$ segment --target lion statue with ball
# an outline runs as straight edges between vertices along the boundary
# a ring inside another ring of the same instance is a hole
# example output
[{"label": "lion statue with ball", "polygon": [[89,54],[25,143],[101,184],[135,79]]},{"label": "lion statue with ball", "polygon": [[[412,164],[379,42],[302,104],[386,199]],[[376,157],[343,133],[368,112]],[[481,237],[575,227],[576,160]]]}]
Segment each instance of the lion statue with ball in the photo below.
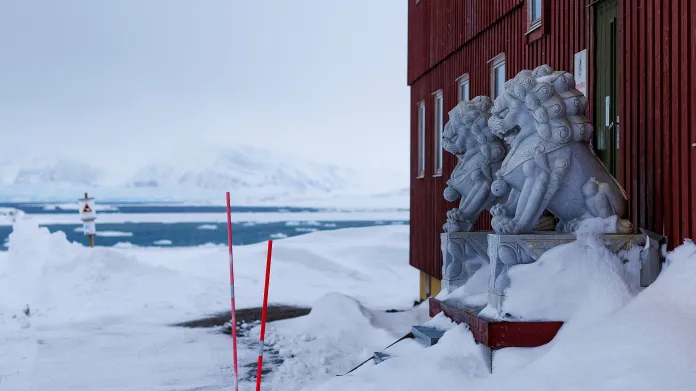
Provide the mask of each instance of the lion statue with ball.
[{"label": "lion statue with ball", "polygon": [[555,71],[546,64],[533,70],[523,70],[516,77],[505,84],[504,92],[495,100],[488,123],[488,130],[508,144],[507,154],[495,176],[491,189],[493,196],[500,198],[507,197],[507,201],[498,203],[491,208],[493,229],[500,234],[519,234],[532,232],[535,224],[546,208],[559,219],[556,232],[567,233],[575,231],[583,220],[595,217],[603,218],[616,217],[616,226],[613,232],[630,233],[633,229],[631,222],[624,219],[627,211],[627,201],[625,191],[594,153],[590,144],[593,133],[592,125],[586,120],[584,113],[587,101],[584,95],[576,89],[573,76],[566,72]]}]

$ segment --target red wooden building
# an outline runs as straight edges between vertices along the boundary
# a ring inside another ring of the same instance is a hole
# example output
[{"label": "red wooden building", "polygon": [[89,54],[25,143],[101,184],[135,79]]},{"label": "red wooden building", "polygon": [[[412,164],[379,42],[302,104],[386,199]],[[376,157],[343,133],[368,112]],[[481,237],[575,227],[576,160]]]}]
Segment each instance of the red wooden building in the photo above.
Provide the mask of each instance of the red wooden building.
[{"label": "red wooden building", "polygon": [[[630,199],[630,217],[634,224],[668,236],[671,248],[696,234],[696,136],[696,28],[696,0],[408,0],[408,83],[411,88],[411,212],[410,263],[421,271],[421,293],[437,294],[441,274],[440,234],[447,210],[456,206],[445,201],[442,195],[445,183],[456,163],[456,157],[442,151],[439,139],[449,111],[461,100],[480,95],[495,97],[504,80],[512,79],[521,69],[532,69],[543,64],[579,75],[585,74],[589,116],[595,124],[595,151],[624,186]],[[477,229],[489,229],[490,216],[484,215],[477,224]]]}]

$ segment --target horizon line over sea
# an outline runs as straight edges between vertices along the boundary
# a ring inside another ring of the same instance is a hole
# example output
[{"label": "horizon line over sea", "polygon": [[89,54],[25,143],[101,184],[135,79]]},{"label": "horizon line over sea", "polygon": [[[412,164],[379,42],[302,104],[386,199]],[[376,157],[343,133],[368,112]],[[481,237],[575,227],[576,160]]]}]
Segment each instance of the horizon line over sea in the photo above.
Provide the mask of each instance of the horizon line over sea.
[{"label": "horizon line over sea", "polygon": [[[226,206],[210,205],[197,206],[178,203],[136,202],[97,204],[97,233],[94,245],[108,247],[187,247],[207,245],[227,245]],[[359,210],[305,207],[233,206],[233,245],[243,245],[256,243],[271,239],[280,239],[317,231],[385,225],[406,225],[409,221],[408,209],[399,208],[387,209]],[[63,231],[69,241],[87,244],[88,240],[83,234],[77,203],[30,202],[26,203],[0,203],[0,215],[4,209],[4,220],[0,222],[0,251],[7,249],[9,236],[12,231],[13,213],[31,220],[53,232]]]}]

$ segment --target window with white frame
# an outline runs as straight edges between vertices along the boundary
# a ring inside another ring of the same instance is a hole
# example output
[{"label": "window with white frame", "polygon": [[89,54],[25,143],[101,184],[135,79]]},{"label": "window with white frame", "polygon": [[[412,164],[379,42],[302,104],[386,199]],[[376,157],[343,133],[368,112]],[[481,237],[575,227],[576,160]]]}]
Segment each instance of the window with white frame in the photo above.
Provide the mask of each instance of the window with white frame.
[{"label": "window with white frame", "polygon": [[470,99],[469,90],[470,90],[469,75],[465,74],[462,76],[457,80],[458,84],[458,97],[460,102],[463,101],[467,101]]},{"label": "window with white frame", "polygon": [[491,65],[491,88],[492,92],[491,96],[494,101],[503,92],[505,83],[505,57],[502,53],[490,61]]},{"label": "window with white frame", "polygon": [[542,13],[543,3],[542,5],[543,0],[529,0],[527,5],[528,9],[528,16],[529,28],[533,29],[541,25]]},{"label": "window with white frame", "polygon": [[422,100],[418,105],[418,168],[417,177],[421,178],[424,176],[425,168],[425,104]]},{"label": "window with white frame", "polygon": [[434,153],[435,161],[434,176],[442,175],[443,161],[442,143],[443,125],[443,95],[441,90],[434,93],[435,119],[435,149]]}]

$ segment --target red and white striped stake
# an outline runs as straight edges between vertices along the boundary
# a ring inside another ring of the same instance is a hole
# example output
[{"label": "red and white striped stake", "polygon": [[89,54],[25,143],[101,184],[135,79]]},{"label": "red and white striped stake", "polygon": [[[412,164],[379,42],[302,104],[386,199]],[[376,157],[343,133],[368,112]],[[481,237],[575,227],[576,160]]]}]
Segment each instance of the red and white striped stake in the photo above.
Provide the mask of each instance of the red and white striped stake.
[{"label": "red and white striped stake", "polygon": [[228,243],[229,253],[230,286],[231,300],[231,330],[233,354],[233,362],[235,387],[235,391],[238,391],[238,368],[236,324],[236,312],[234,282],[233,254],[232,235],[231,209],[230,200],[230,192],[226,192],[227,216]]},{"label": "red and white striped stake", "polygon": [[260,337],[260,342],[258,354],[257,379],[256,390],[259,391],[261,386],[262,366],[263,356],[264,340],[266,321],[268,297],[272,252],[272,240],[268,240],[267,258],[263,304]]}]

